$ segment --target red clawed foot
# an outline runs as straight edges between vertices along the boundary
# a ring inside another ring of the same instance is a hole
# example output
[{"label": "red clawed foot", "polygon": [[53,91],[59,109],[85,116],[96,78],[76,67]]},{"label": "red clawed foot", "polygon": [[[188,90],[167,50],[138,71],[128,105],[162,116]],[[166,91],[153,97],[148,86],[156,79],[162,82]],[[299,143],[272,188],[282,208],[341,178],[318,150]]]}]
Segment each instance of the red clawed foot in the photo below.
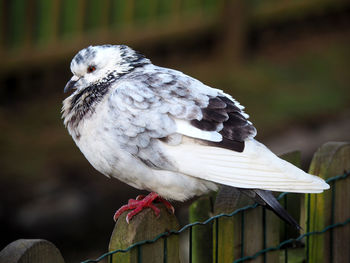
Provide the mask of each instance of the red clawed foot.
[{"label": "red clawed foot", "polygon": [[160,214],[160,210],[152,203],[155,202],[160,202],[164,204],[168,210],[172,213],[174,213],[175,209],[174,208],[169,202],[162,198],[156,193],[153,192],[146,196],[140,195],[135,198],[137,199],[129,199],[128,204],[123,206],[119,209],[116,212],[114,216],[114,221],[118,221],[117,220],[122,213],[129,210],[133,210],[127,214],[126,218],[127,224],[131,220],[133,216],[134,216],[140,212],[145,208],[151,208],[154,212],[158,218]]}]

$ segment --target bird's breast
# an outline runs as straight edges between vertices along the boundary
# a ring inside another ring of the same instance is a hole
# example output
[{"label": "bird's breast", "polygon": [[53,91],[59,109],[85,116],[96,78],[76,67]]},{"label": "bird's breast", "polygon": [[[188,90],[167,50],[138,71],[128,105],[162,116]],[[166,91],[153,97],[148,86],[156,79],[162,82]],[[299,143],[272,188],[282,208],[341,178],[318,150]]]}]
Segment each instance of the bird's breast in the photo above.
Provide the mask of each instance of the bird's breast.
[{"label": "bird's breast", "polygon": [[124,182],[137,188],[142,188],[140,180],[140,176],[150,173],[149,169],[145,169],[144,165],[135,159],[133,155],[128,152],[122,144],[116,130],[118,124],[113,121],[103,105],[96,111],[94,115],[82,121],[77,128],[77,132],[79,133],[79,137],[73,138],[79,148],[86,158],[94,168],[103,174],[110,177],[114,177]]}]

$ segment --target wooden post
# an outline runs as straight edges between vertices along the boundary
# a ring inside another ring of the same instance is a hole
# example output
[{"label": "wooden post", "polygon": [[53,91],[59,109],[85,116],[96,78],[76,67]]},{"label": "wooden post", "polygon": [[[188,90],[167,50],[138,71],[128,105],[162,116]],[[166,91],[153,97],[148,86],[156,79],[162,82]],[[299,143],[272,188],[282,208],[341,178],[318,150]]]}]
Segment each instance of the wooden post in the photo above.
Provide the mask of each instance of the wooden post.
[{"label": "wooden post", "polygon": [[[330,184],[331,189],[326,191],[322,194],[311,194],[306,198],[305,205],[305,215],[302,217],[307,219],[306,226],[306,231],[320,231],[329,225],[347,220],[350,216],[350,210],[349,206],[350,200],[350,179],[349,177]],[[306,250],[307,262],[315,262],[319,263],[326,262],[347,262],[350,258],[350,245],[349,241],[350,231],[350,224],[330,230],[321,235],[313,235],[306,239]],[[345,170],[350,171],[350,142],[329,142],[320,147],[314,156],[310,168],[310,173],[317,175],[325,179],[338,175],[343,174]],[[332,209],[332,202],[334,206]]]},{"label": "wooden post", "polygon": [[[304,200],[304,194],[295,193],[291,193],[284,196],[282,200],[280,200],[281,203],[287,211],[295,220],[300,222],[300,214],[302,203]],[[289,226],[291,225],[285,223],[280,225],[280,240],[287,240],[291,238],[297,238],[300,234],[300,230],[298,230],[293,226]],[[291,163],[300,168],[301,166],[301,151],[293,151],[295,152],[286,153],[279,157]],[[298,252],[290,248],[286,248],[283,254],[285,263],[289,259],[294,258]],[[279,251],[273,252],[274,253],[279,254]],[[274,246],[277,244],[275,242]]]},{"label": "wooden post", "polygon": [[[192,228],[192,263],[208,263],[213,262],[213,256],[212,252],[213,244],[213,225],[211,224],[196,226]],[[190,223],[196,222],[202,222],[206,220],[211,216],[213,209],[214,195],[206,195],[199,198],[190,205],[189,212],[189,219]]]},{"label": "wooden post", "polygon": [[[232,262],[241,255],[241,236],[242,232],[241,223],[242,214],[241,213],[237,215],[229,218],[224,217],[219,219],[215,222],[214,241],[214,262]],[[248,197],[242,195],[240,191],[232,187],[222,186],[217,196],[214,208],[214,213],[217,214],[226,213],[230,213],[236,209],[253,203],[250,201]]]},{"label": "wooden post", "polygon": [[59,250],[50,242],[45,240],[39,239],[20,239],[11,243],[4,248],[0,253],[0,263],[48,263],[46,262],[55,263],[64,263],[64,260]]},{"label": "wooden post", "polygon": [[24,40],[25,48],[30,49],[33,45],[35,41],[34,36],[34,26],[33,26],[35,22],[35,3],[36,5],[35,1],[31,0],[26,1],[26,2],[25,22],[23,26],[24,26]]},{"label": "wooden post", "polygon": [[[157,204],[156,206],[161,210],[159,219],[156,217],[151,209],[146,209],[134,216],[129,225],[126,221],[126,216],[128,212],[124,212],[119,218],[115,226],[110,240],[109,251],[113,251],[119,249],[125,249],[137,242],[145,240],[150,240],[162,233],[171,230],[178,230],[179,225],[175,215],[169,213],[163,205]],[[119,263],[148,262],[161,263],[159,262],[179,263],[179,240],[178,235],[172,235],[166,238],[161,238],[154,243],[148,244],[133,248],[129,252],[113,254],[111,262]],[[139,256],[141,257],[141,261],[137,261]],[[164,256],[167,256],[167,261],[164,260]]]},{"label": "wooden post", "polygon": [[58,0],[53,0],[51,4],[52,4],[51,15],[51,21],[52,19],[51,25],[50,40],[49,38],[50,43],[56,44],[56,43],[59,39],[59,32],[61,19],[62,7],[62,1]]},{"label": "wooden post", "polygon": [[[232,262],[236,259],[246,256],[251,256],[265,247],[275,246],[279,244],[280,240],[280,228],[281,220],[270,211],[258,206],[257,208],[247,210],[230,218],[221,218],[218,220],[219,224],[218,231],[218,240],[214,241],[214,255],[218,255],[218,262]],[[237,189],[229,187],[222,187],[217,196],[215,204],[214,214],[226,213],[230,213],[239,208],[252,204],[251,199],[243,194]],[[274,251],[258,257],[250,262],[264,262],[264,257],[266,262],[279,262],[279,251]],[[291,152],[280,157],[296,165],[300,165],[300,152]],[[266,227],[264,231],[264,221]],[[218,250],[216,254],[216,246]],[[218,242],[217,246],[215,242]]]},{"label": "wooden post", "polygon": [[8,17],[7,11],[9,10],[8,6],[8,2],[4,0],[0,0],[0,56],[2,52],[5,52],[6,41],[5,41],[8,34],[7,29]]},{"label": "wooden post", "polygon": [[246,2],[241,0],[224,0],[221,21],[222,30],[221,34],[222,36],[221,43],[218,47],[217,53],[221,55],[225,61],[231,63],[238,64],[242,58],[244,52],[243,50],[245,42],[246,34],[246,29],[247,21],[246,23],[247,13]]},{"label": "wooden post", "polygon": [[[291,193],[287,195],[280,201],[288,212],[297,222],[299,221],[300,213],[301,200],[304,195],[303,194],[295,193]],[[287,161],[300,168],[301,166],[301,152],[299,151],[292,151],[294,152],[287,153],[280,156],[280,158],[281,158]],[[284,240],[291,238],[295,238],[299,236],[301,232],[297,230],[293,227],[287,224],[286,223],[287,227],[282,229],[281,238]],[[287,201],[287,207],[285,207],[285,201]],[[286,233],[283,232],[286,231]]]}]

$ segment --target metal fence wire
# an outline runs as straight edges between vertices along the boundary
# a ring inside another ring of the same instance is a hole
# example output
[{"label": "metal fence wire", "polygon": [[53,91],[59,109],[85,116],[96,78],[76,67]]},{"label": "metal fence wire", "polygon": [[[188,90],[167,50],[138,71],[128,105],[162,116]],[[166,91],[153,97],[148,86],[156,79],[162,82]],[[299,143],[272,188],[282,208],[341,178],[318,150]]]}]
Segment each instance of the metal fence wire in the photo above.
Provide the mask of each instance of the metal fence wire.
[{"label": "metal fence wire", "polygon": [[[167,262],[167,238],[172,235],[178,235],[186,231],[189,231],[189,262],[192,263],[192,231],[194,226],[206,225],[211,223],[215,223],[215,241],[216,251],[215,262],[218,263],[218,257],[217,253],[219,245],[218,240],[219,218],[226,217],[232,217],[240,213],[242,214],[242,230],[241,235],[244,236],[244,212],[250,209],[256,208],[258,204],[254,204],[237,209],[231,213],[225,214],[227,213],[220,214],[209,218],[202,222],[196,222],[185,225],[179,231],[172,230],[164,232],[149,240],[145,240],[137,242],[125,249],[120,249],[108,252],[95,259],[89,259],[80,263],[88,263],[99,262],[105,259],[109,262],[113,262],[113,255],[120,253],[125,253],[133,249],[137,249],[138,258],[138,262],[142,261],[141,257],[142,247],[143,245],[153,243],[162,238],[164,243],[163,249],[164,257],[164,262]],[[330,238],[330,242],[332,242],[332,230],[335,228],[344,226],[350,223],[350,218],[349,218],[342,222],[334,222],[335,195],[336,191],[335,182],[347,178],[350,174],[350,170],[343,173],[345,174],[338,175],[327,179],[326,182],[331,185],[331,224],[317,231],[310,231],[310,213],[309,215],[310,207],[310,194],[308,194],[306,228],[306,233],[294,238],[287,239],[275,246],[267,247],[259,251],[252,255],[244,256],[243,250],[244,248],[242,239],[241,257],[235,260],[234,263],[244,262],[258,257],[272,251],[280,250],[285,249],[285,255],[284,262],[288,262],[288,249],[284,248],[289,244],[292,244],[293,242],[300,241],[305,238],[306,256],[306,262],[308,262],[310,248],[309,239],[310,236],[322,234],[328,231],[331,231]],[[263,218],[263,240],[266,240],[266,220],[264,215]],[[277,199],[280,200],[289,194],[285,192],[279,195]],[[332,257],[332,253],[333,246],[330,246],[330,254]],[[266,257],[262,260],[266,263]],[[331,256],[330,258],[331,262],[333,261]]]}]

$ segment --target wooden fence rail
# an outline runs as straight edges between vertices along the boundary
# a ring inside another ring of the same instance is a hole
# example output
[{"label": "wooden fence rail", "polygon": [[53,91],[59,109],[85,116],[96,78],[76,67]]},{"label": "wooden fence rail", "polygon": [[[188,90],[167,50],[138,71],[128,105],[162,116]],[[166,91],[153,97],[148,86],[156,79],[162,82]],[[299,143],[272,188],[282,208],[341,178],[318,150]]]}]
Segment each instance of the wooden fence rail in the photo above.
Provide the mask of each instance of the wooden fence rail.
[{"label": "wooden fence rail", "polygon": [[[189,251],[188,262],[241,262],[252,258],[250,262],[347,262],[350,258],[350,175],[350,142],[329,142],[320,147],[314,156],[309,171],[325,179],[330,179],[331,189],[321,194],[294,195],[283,195],[282,201],[285,207],[293,216],[299,220],[302,227],[301,233],[292,228],[287,227],[278,217],[261,207],[245,208],[239,214],[237,209],[250,204],[249,200],[231,188],[224,187],[217,193],[201,197],[191,205],[189,213],[191,222],[198,221],[203,221],[216,214],[235,212],[233,216],[227,217],[220,216],[211,218],[211,222],[204,225],[188,225],[179,230],[179,226],[176,217],[168,213],[164,207],[160,205],[161,216],[157,219],[149,208],[144,210],[127,225],[125,218],[126,212],[121,216],[116,224],[112,234],[108,253],[95,260],[87,260],[83,262],[99,262],[108,258],[110,262],[136,262],[180,262],[181,255],[179,234],[183,235],[188,233],[189,239],[187,247]],[[58,250],[49,242],[41,240],[19,240],[10,244],[0,252],[0,263],[64,262]],[[300,152],[292,152],[281,157],[295,164],[300,166]],[[280,242],[291,238],[287,246],[282,246]],[[341,174],[345,176],[334,177]]]},{"label": "wooden fence rail", "polygon": [[134,45],[149,42],[153,43],[163,39],[175,39],[179,36],[188,36],[205,32],[215,32],[221,45],[228,50],[225,55],[233,59],[240,53],[248,27],[264,27],[272,21],[278,22],[290,19],[300,19],[310,14],[324,12],[324,10],[336,10],[349,7],[347,1],[339,0],[280,1],[268,0],[264,1],[220,0],[148,0],[141,1],[131,0],[126,1],[122,0],[79,0],[75,1],[67,0],[0,0],[0,56],[2,60],[0,67],[0,73],[9,72],[30,66],[46,64],[55,61],[62,61],[84,47],[92,44],[119,43]]},{"label": "wooden fence rail", "polygon": [[51,60],[61,60],[67,58],[83,47],[94,44],[116,43],[133,44],[140,42],[154,41],[165,38],[170,39],[178,35],[189,34],[198,31],[208,30],[220,22],[220,10],[222,10],[223,0],[218,1],[212,0],[201,1],[193,0],[172,0],[166,1],[158,0],[142,1],[130,0],[126,1],[110,0],[95,1],[91,0],[79,0],[75,1],[65,0],[54,0],[50,1],[44,0],[15,0],[11,1],[0,0],[0,56],[5,66],[0,65],[0,72],[18,68],[23,64],[28,65],[42,64]]}]

